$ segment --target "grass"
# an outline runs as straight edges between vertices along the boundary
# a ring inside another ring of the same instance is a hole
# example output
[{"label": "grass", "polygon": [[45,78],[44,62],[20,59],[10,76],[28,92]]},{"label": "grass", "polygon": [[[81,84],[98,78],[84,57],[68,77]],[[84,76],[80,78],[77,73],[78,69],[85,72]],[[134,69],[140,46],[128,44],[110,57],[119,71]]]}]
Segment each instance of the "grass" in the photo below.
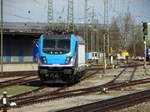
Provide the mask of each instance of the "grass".
[{"label": "grass", "polygon": [[147,84],[141,84],[136,86],[139,87],[146,88],[146,89],[150,88],[150,84],[149,83]]},{"label": "grass", "polygon": [[117,111],[114,112],[150,112],[150,105],[147,103],[143,103],[145,104],[140,104],[136,105],[133,107],[131,107]]},{"label": "grass", "polygon": [[114,78],[114,76],[110,75],[103,75],[102,78]]},{"label": "grass", "polygon": [[30,86],[26,86],[22,85],[20,86],[12,87],[8,88],[0,89],[0,95],[4,94],[3,93],[3,91],[7,91],[8,96],[9,95],[13,95],[21,93],[27,91],[32,90],[37,88],[38,87]]}]

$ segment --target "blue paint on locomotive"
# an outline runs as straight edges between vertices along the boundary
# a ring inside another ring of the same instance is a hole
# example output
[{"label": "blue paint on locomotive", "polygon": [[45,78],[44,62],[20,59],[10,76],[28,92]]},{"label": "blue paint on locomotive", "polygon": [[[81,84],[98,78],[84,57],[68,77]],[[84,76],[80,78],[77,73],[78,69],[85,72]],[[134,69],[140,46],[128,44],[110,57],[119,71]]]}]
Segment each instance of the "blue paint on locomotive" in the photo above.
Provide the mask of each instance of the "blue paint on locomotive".
[{"label": "blue paint on locomotive", "polygon": [[[41,36],[38,42],[39,52],[39,62],[40,66],[57,65],[55,64],[62,65],[69,65],[73,64],[71,63],[66,64],[65,62],[67,57],[75,58],[75,50],[77,39],[78,38],[74,35],[69,35],[70,41],[70,51],[68,53],[62,54],[52,54],[44,53],[43,50],[43,41],[45,37],[46,36],[42,35]],[[40,57],[45,57],[46,59],[46,63],[43,63],[42,58]]]}]

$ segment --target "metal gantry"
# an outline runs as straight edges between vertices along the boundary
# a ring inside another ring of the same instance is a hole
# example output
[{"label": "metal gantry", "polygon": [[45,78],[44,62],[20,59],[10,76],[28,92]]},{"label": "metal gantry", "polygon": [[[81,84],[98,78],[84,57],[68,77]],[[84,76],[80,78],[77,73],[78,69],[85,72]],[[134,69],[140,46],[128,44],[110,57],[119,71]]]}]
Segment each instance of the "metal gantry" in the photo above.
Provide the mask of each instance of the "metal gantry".
[{"label": "metal gantry", "polygon": [[95,38],[93,37],[95,37],[94,33],[95,27],[95,14],[94,7],[92,7],[92,13],[91,20],[92,24],[91,28],[92,26],[91,33],[91,52],[94,52],[95,51],[94,47],[95,49],[95,41],[94,43]]},{"label": "metal gantry", "polygon": [[108,9],[109,11],[108,7],[109,9],[108,4],[108,0],[104,0],[104,23],[105,31],[106,29],[104,36],[105,34],[105,41],[106,39],[105,43],[106,41],[106,46],[105,46],[108,57],[109,55],[109,16],[108,12],[109,14]]},{"label": "metal gantry", "polygon": [[48,0],[48,23],[51,24],[53,23],[53,0]]},{"label": "metal gantry", "polygon": [[88,11],[87,6],[87,0],[85,0],[85,4],[84,11],[84,22],[85,26],[87,22],[87,9]]},{"label": "metal gantry", "polygon": [[87,53],[89,48],[88,46],[89,44],[88,45],[89,42],[87,28],[88,23],[87,20],[87,12],[88,8],[87,10],[88,3],[87,0],[85,0],[84,13],[84,37],[86,45],[86,51]]},{"label": "metal gantry", "polygon": [[104,27],[105,31],[103,37],[104,41],[103,42],[104,47],[103,45],[103,54],[104,68],[104,74],[106,70],[107,61],[106,60],[106,53],[108,57],[108,61],[109,59],[109,22],[108,9],[108,0],[104,0]]},{"label": "metal gantry", "polygon": [[67,29],[70,31],[73,31],[74,33],[74,8],[73,3],[74,5],[74,0],[68,0],[68,8],[67,21],[68,25]]}]

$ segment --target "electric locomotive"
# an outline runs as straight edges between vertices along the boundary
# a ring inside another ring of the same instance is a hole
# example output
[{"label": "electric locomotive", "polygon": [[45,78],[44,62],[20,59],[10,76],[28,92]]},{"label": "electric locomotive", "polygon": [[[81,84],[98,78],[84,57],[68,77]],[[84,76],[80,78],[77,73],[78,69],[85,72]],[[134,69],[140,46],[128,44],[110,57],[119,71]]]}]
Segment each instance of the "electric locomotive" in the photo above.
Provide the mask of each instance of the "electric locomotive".
[{"label": "electric locomotive", "polygon": [[38,49],[39,54],[38,63],[38,75],[42,82],[47,83],[72,83],[76,82],[84,75],[85,71],[85,43],[82,37],[77,36],[73,34],[45,34],[41,35],[39,40],[38,43]]}]

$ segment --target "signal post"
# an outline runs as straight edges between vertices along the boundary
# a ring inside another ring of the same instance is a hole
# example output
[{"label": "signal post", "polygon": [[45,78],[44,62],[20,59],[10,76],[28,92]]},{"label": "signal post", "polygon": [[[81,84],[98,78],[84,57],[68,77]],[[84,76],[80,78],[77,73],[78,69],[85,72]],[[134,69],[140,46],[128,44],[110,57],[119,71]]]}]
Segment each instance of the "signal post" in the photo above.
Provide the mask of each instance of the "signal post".
[{"label": "signal post", "polygon": [[143,23],[143,35],[144,49],[144,63],[145,75],[147,74],[146,71],[147,64],[146,63],[146,54],[147,56],[146,51],[147,46],[148,34],[148,23],[144,22]]}]

